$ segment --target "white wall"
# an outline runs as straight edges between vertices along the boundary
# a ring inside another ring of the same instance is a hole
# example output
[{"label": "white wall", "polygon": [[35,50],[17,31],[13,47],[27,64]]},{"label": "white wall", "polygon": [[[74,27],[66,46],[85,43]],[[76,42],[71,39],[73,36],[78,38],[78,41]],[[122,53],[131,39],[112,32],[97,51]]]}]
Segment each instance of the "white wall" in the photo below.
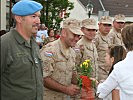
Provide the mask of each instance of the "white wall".
[{"label": "white wall", "polygon": [[[74,18],[79,20],[83,20],[87,18],[89,18],[86,10],[86,9],[79,0],[69,0],[69,1],[74,3],[74,9],[70,11],[70,15],[69,18]],[[90,19],[91,18],[93,18],[97,21],[98,21],[98,17],[95,15],[91,15]]]},{"label": "white wall", "polygon": [[133,16],[131,17],[126,17],[126,21],[130,21],[133,22]]},{"label": "white wall", "polygon": [[1,11],[0,18],[0,30],[6,30],[6,0],[0,0],[0,13]]},{"label": "white wall", "polygon": [[80,20],[88,18],[87,14],[84,7],[80,5],[83,5],[81,4],[80,3],[78,0],[69,0],[69,1],[74,3],[74,9],[70,11],[70,15],[69,18],[74,18]]}]

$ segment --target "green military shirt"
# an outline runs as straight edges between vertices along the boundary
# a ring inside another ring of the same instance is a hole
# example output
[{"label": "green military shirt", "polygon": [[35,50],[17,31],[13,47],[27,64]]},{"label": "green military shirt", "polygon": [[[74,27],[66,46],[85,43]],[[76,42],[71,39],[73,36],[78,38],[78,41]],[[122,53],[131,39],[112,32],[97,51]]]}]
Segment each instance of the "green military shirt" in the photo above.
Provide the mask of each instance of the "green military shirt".
[{"label": "green military shirt", "polygon": [[4,100],[42,100],[43,98],[43,90],[42,71],[41,60],[39,54],[39,49],[33,37],[31,37],[30,42],[30,44],[14,29],[9,32],[1,37],[1,99]]}]

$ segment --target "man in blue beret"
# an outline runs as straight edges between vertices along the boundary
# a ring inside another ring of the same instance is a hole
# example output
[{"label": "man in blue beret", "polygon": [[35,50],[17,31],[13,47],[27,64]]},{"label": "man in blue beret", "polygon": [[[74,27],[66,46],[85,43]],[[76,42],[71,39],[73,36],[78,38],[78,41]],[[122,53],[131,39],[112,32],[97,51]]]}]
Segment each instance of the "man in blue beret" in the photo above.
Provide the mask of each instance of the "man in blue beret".
[{"label": "man in blue beret", "polygon": [[41,4],[34,1],[28,0],[21,0],[14,5],[12,9],[12,13],[14,14],[14,18],[16,22],[16,28],[11,30],[7,33],[2,36],[1,39],[1,99],[4,100],[43,100],[43,84],[41,58],[40,60],[39,50],[38,46],[33,37],[33,34],[37,33],[39,24],[40,24],[40,10],[43,8]]}]

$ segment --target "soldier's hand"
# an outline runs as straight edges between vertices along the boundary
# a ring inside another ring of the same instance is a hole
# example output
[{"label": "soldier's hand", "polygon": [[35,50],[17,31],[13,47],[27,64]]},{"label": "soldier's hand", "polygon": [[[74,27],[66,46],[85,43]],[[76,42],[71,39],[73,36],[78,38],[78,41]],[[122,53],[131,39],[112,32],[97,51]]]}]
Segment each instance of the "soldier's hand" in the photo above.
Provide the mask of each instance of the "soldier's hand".
[{"label": "soldier's hand", "polygon": [[69,96],[73,96],[79,94],[80,90],[81,89],[77,86],[72,84],[73,85],[68,86],[66,89],[66,94],[71,95]]},{"label": "soldier's hand", "polygon": [[88,92],[85,88],[82,88],[81,91],[81,100],[95,100],[91,98],[94,98],[94,91],[90,89]]},{"label": "soldier's hand", "polygon": [[95,78],[91,78],[89,79],[96,82],[96,87],[99,83]]},{"label": "soldier's hand", "polygon": [[84,100],[88,99],[87,96],[88,98],[88,94],[86,89],[82,88],[81,91],[81,99],[86,99]]}]

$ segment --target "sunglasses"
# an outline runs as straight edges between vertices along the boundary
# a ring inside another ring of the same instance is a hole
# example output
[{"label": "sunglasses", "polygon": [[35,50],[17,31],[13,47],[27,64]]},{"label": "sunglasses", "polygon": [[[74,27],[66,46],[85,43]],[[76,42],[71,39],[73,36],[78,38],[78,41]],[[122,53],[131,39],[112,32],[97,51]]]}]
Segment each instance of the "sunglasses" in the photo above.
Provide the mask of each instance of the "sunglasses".
[{"label": "sunglasses", "polygon": [[124,22],[116,22],[119,24],[124,24]]},{"label": "sunglasses", "polygon": [[113,25],[109,24],[103,24],[103,26],[106,26],[111,27]]}]

